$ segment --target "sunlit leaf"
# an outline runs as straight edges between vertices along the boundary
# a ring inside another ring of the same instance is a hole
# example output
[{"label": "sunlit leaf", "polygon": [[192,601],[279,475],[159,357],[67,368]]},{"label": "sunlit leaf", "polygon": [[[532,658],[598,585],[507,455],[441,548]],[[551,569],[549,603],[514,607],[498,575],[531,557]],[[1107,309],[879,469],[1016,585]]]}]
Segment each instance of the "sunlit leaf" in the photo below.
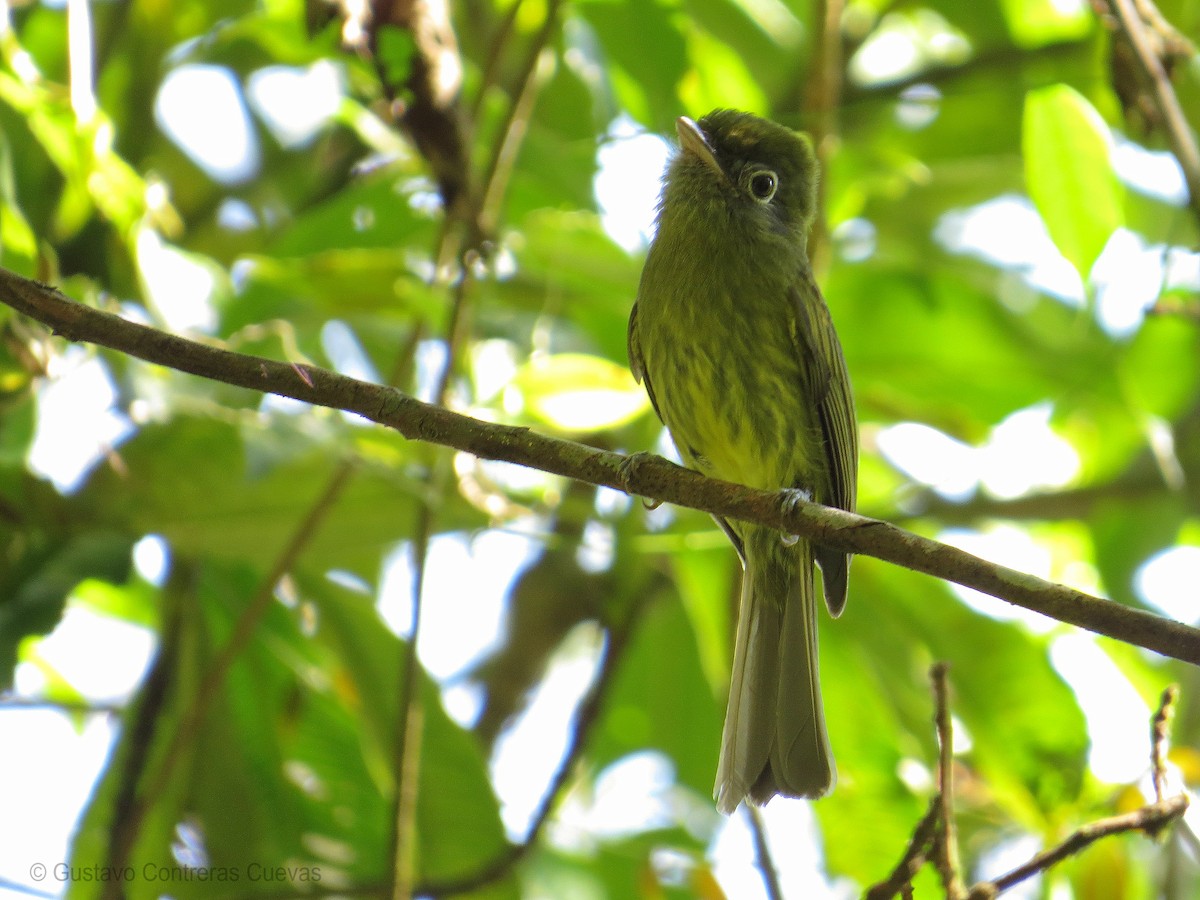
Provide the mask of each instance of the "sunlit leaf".
[{"label": "sunlit leaf", "polygon": [[1059,84],[1030,91],[1026,97],[1022,141],[1027,188],[1053,239],[1060,250],[1086,280],[1094,262],[1115,230],[1123,224],[1122,190],[1113,170],[1111,159],[1112,140],[1107,125],[1087,100],[1070,86]]},{"label": "sunlit leaf", "polygon": [[565,432],[580,433],[618,427],[644,412],[650,406],[645,392],[633,378],[628,369],[601,358],[583,354],[563,353],[532,359],[517,372],[509,386],[518,393],[526,411],[536,419]]},{"label": "sunlit leaf", "polygon": [[1002,0],[1000,6],[1017,43],[1024,47],[1038,47],[1058,41],[1074,40],[1084,37],[1095,22],[1084,5],[1071,6],[1047,0]]}]

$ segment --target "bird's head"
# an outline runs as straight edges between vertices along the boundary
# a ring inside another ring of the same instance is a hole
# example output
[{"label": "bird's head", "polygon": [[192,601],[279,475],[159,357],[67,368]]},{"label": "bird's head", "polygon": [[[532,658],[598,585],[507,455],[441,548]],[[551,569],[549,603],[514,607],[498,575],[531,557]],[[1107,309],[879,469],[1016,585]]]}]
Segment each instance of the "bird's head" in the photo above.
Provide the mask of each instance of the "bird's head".
[{"label": "bird's head", "polygon": [[815,212],[818,169],[815,153],[809,137],[748,113],[725,109],[713,111],[697,121],[681,116],[676,123],[681,149],[668,170],[662,204],[664,216],[670,214],[673,206],[681,206],[685,219],[740,234],[743,238],[784,237],[803,244]]}]

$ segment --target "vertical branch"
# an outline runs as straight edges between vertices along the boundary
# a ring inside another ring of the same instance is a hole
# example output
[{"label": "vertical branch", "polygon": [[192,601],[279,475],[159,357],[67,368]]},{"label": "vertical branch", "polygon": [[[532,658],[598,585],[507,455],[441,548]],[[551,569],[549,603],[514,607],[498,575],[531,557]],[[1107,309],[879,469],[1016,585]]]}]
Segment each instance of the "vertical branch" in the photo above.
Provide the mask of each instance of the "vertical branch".
[{"label": "vertical branch", "polygon": [[772,858],[766,836],[765,824],[758,808],[748,804],[743,804],[750,826],[755,848],[757,864],[761,872],[769,900],[785,900],[779,879],[777,870]]},{"label": "vertical branch", "polygon": [[[422,737],[424,730],[424,706],[420,685],[421,673],[417,652],[420,631],[429,545],[436,525],[437,499],[445,495],[450,470],[446,455],[430,448],[429,492],[420,507],[412,547],[414,575],[411,598],[411,633],[400,664],[396,729],[393,752],[394,792],[390,870],[392,874],[391,894],[394,900],[411,900],[416,880],[416,818]],[[445,404],[464,331],[461,325],[470,277],[469,266],[464,265],[454,289],[454,300],[446,337],[446,357],[435,388],[434,401],[439,405]]]},{"label": "vertical branch", "polygon": [[940,808],[941,830],[935,842],[935,859],[942,878],[948,900],[959,900],[967,895],[959,873],[959,857],[954,807],[953,764],[953,737],[949,711],[947,677],[948,665],[940,661],[931,668],[931,675],[936,701],[935,723],[939,746],[939,790],[938,801]]},{"label": "vertical branch", "polygon": [[[453,302],[445,336],[446,357],[435,386],[434,404],[444,407],[463,344],[469,332],[470,291],[486,237],[491,232],[536,96],[536,78],[539,60],[557,25],[562,0],[550,0],[543,26],[529,48],[507,118],[495,140],[480,191],[466,195],[465,202],[446,204],[446,220],[436,248],[436,274],[445,271],[453,258],[458,257],[458,270],[453,289]],[[433,448],[438,457],[431,462],[430,488],[420,513],[413,545],[415,571],[412,600],[412,631],[402,666],[394,761],[395,788],[391,869],[393,900],[410,900],[416,881],[414,862],[417,795],[420,766],[420,746],[424,720],[417,655],[428,545],[436,526],[437,502],[449,489],[450,469],[445,455]]]},{"label": "vertical branch", "polygon": [[1166,795],[1166,756],[1170,727],[1174,716],[1175,704],[1178,697],[1179,689],[1177,685],[1170,685],[1162,692],[1159,706],[1152,720],[1151,770],[1156,802],[1162,803]]},{"label": "vertical branch", "polygon": [[[842,44],[840,24],[845,0],[813,0],[812,9],[815,37],[807,79],[807,87],[803,100],[810,131],[822,173],[827,172],[827,165],[838,130],[837,115],[842,89]],[[820,178],[817,187],[817,212],[809,238],[808,253],[814,269],[820,271],[828,263],[828,229],[825,216],[826,202],[826,178]]]},{"label": "vertical branch", "polygon": [[433,503],[427,502],[421,508],[417,532],[412,545],[414,572],[411,603],[412,628],[400,668],[399,698],[393,763],[395,782],[391,871],[393,900],[411,900],[416,879],[416,813],[420,765],[420,752],[424,728],[424,705],[419,681],[421,676],[417,653],[429,544],[434,521]]}]

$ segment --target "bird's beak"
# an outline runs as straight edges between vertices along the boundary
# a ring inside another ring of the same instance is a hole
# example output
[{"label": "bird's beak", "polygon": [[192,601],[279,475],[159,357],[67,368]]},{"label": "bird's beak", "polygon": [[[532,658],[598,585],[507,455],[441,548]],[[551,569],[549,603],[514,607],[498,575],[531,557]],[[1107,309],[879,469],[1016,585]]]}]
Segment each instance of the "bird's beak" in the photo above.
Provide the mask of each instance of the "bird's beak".
[{"label": "bird's beak", "polygon": [[712,171],[723,178],[724,174],[704,134],[696,122],[687,116],[680,116],[676,121],[676,128],[681,150],[686,154],[691,154],[713,170]]}]

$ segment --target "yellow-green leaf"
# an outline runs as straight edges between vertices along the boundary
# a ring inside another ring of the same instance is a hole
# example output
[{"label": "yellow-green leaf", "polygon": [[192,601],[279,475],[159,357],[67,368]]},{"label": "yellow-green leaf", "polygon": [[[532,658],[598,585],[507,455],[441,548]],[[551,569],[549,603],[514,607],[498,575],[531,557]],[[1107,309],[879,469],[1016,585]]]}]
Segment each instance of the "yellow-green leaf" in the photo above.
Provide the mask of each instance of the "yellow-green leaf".
[{"label": "yellow-green leaf", "polygon": [[1123,224],[1122,188],[1111,166],[1111,135],[1106,125],[1092,105],[1076,91],[1063,83],[1030,91],[1026,96],[1023,120],[1023,150],[1026,187],[1056,245],[1085,280],[1112,233]]},{"label": "yellow-green leaf", "polygon": [[584,432],[608,429],[626,423],[646,410],[648,398],[626,368],[603,358],[586,354],[564,353],[535,358],[522,366],[509,386],[509,390],[518,392],[516,399],[506,391],[506,405],[518,399],[527,414],[548,425],[567,432]]}]

